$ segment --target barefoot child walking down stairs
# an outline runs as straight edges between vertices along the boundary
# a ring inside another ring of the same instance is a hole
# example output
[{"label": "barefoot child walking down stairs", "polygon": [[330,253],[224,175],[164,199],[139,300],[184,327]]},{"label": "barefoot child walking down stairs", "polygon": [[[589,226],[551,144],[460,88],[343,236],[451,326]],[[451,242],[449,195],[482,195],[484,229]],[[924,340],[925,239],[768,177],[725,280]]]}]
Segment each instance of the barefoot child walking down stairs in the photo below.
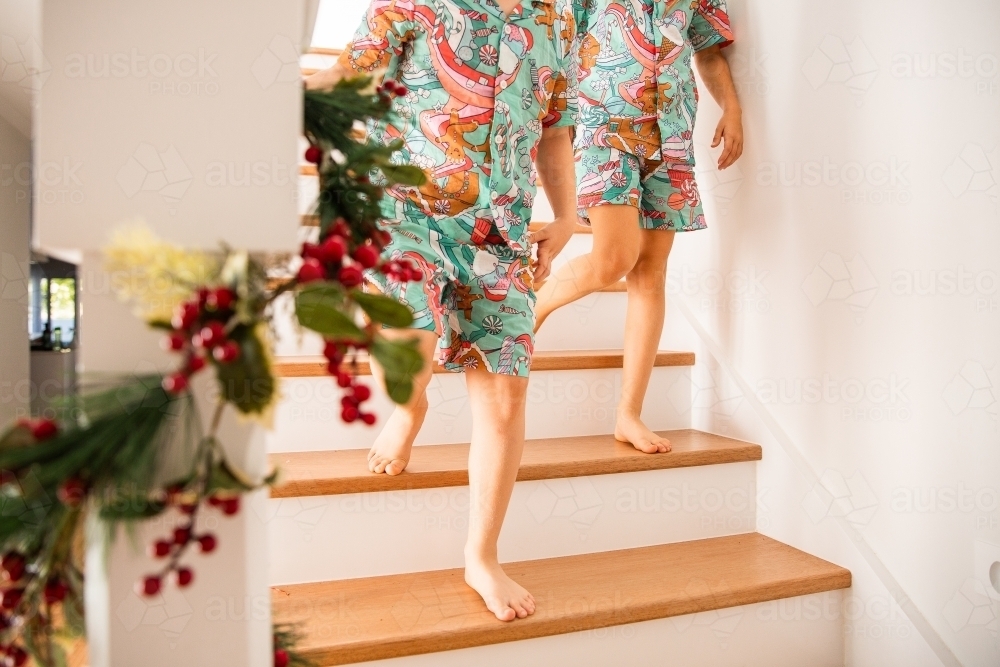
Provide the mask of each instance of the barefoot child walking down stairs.
[{"label": "barefoot child walking down stairs", "polygon": [[[409,258],[420,268],[424,280],[407,284],[381,280],[377,289],[409,305],[416,315],[412,331],[396,335],[416,339],[425,362],[410,402],[395,409],[369,453],[369,469],[378,474],[399,475],[407,467],[413,442],[427,412],[426,388],[434,360],[453,371],[465,371],[474,423],[468,470],[471,495],[465,578],[500,621],[529,616],[536,609],[533,597],[504,573],[497,558],[497,544],[524,444],[524,407],[533,341],[533,279],[544,280],[554,255],[565,245],[575,225],[573,183],[561,175],[572,171],[570,128],[576,124],[576,71],[573,49],[576,28],[568,0],[501,0],[434,2],[427,0],[373,0],[354,40],[334,67],[308,77],[309,88],[325,88],[351,73],[372,74],[381,70],[408,94],[398,96],[395,119],[371,131],[373,141],[403,140],[402,159],[427,164],[428,181],[417,189],[393,188],[381,203],[392,241],[383,251],[390,259]],[[557,213],[557,222],[536,236],[538,264],[532,271],[529,225],[538,174]]]}]

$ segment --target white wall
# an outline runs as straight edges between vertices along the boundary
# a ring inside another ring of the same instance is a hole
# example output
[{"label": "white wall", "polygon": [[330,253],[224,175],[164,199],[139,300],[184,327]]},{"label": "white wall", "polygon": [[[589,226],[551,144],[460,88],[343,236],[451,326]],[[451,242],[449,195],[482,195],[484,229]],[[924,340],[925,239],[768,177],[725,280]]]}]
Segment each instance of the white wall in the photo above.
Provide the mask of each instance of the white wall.
[{"label": "white wall", "polygon": [[29,371],[28,309],[30,210],[30,140],[0,117],[0,429],[15,418],[28,416],[30,396]]},{"label": "white wall", "polygon": [[1000,150],[1000,3],[960,1],[944,11],[930,3],[876,2],[827,3],[782,1],[755,3],[732,1],[730,7],[738,42],[729,52],[744,106],[746,153],[736,167],[718,174],[706,149],[719,112],[706,100],[695,135],[702,146],[700,183],[707,202],[710,230],[681,239],[675,250],[671,317],[690,315],[704,335],[703,366],[696,373],[696,421],[703,428],[752,439],[765,446],[759,480],[761,531],[852,568],[855,600],[846,610],[848,665],[1000,665],[1000,564],[990,586],[988,566],[1000,560],[1000,441],[997,424],[1000,372]]}]

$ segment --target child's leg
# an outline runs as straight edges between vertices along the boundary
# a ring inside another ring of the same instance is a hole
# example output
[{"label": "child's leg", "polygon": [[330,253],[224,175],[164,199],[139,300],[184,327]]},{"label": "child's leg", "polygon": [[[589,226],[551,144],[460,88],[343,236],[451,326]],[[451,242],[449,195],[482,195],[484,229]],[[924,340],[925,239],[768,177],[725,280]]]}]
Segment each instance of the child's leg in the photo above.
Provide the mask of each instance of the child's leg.
[{"label": "child's leg", "polygon": [[498,561],[497,542],[516,478],[524,444],[525,428],[525,400],[528,383],[527,378],[495,374],[482,370],[468,370],[466,375],[473,420],[472,440],[469,457],[470,515],[468,540],[465,549],[465,581],[482,596],[488,608],[502,621],[510,621],[517,617],[523,618],[535,612],[534,598],[504,573]]},{"label": "child's leg", "polygon": [[615,438],[631,443],[640,451],[651,453],[670,451],[670,442],[647,428],[640,419],[641,410],[658,348],[665,315],[665,290],[667,259],[671,250],[675,232],[671,230],[643,230],[641,250],[637,261],[626,277],[628,299],[625,329],[624,363],[622,377],[622,396],[618,407]]},{"label": "child's leg", "polygon": [[[370,451],[368,459],[370,471],[392,475],[397,475],[404,470],[408,462],[413,442],[423,422],[427,409],[426,388],[432,374],[434,352],[439,338],[435,332],[423,330],[384,330],[383,334],[386,338],[397,339],[417,339],[419,348],[424,360],[424,366],[418,375],[414,377],[414,390],[409,402],[404,405],[398,405],[383,427]],[[379,385],[384,386],[384,373],[373,357],[371,361],[372,373]]]},{"label": "child's leg", "polygon": [[557,309],[618,281],[632,269],[639,257],[642,241],[637,208],[625,205],[603,205],[587,209],[593,232],[593,249],[591,253],[574,258],[549,279],[538,293],[538,301],[535,308],[536,316],[535,332],[537,332],[547,317]]}]

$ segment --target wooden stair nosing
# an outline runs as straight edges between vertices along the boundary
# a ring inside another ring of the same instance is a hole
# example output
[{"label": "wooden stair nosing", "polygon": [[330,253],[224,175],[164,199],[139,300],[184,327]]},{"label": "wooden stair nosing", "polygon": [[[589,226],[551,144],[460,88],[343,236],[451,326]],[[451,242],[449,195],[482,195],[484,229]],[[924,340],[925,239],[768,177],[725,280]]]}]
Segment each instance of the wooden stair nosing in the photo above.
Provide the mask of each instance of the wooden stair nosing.
[{"label": "wooden stair nosing", "polygon": [[608,627],[836,590],[851,587],[852,577],[848,570],[756,533],[615,551],[505,564],[506,573],[530,591],[538,602],[535,615],[503,624],[487,611],[476,593],[464,584],[462,569],[458,569],[276,587],[271,593],[276,623],[300,623],[304,639],[299,645],[304,655],[322,665],[336,665],[458,649]]},{"label": "wooden stair nosing", "polygon": [[[630,445],[616,441],[612,435],[584,436],[527,440],[516,480],[525,481],[648,471],[762,460],[762,450],[759,445],[689,429],[658,432],[671,441],[673,449],[670,453],[651,455],[640,452]],[[270,464],[281,471],[281,481],[270,490],[273,499],[463,486],[468,484],[468,444],[417,446],[407,470],[396,476],[371,473],[367,467],[367,449],[286,453],[269,455]]]},{"label": "wooden stair nosing", "polygon": [[[578,350],[576,351],[547,351],[537,352],[532,356],[531,371],[570,370],[621,368],[623,355],[620,351],[602,350]],[[327,361],[320,357],[287,357],[277,360],[274,367],[276,375],[280,377],[327,377]],[[693,366],[695,361],[694,352],[659,351],[654,361],[654,367],[685,366]],[[370,375],[371,371],[368,359],[358,359],[355,371],[357,375]],[[452,372],[434,362],[433,373],[440,374]]]}]

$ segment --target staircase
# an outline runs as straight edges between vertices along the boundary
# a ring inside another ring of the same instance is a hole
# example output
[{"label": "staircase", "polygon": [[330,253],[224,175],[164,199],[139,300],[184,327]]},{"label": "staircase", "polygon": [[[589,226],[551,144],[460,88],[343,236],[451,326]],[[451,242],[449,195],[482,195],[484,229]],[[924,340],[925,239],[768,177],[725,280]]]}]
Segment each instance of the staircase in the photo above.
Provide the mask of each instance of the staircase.
[{"label": "staircase", "polygon": [[[339,421],[339,392],[323,371],[318,338],[282,330],[277,371],[284,379],[284,397],[267,443],[272,463],[284,473],[270,500],[254,508],[268,522],[274,621],[297,623],[303,634],[302,649],[319,667],[360,663],[398,667],[612,665],[818,667],[843,665],[842,591],[851,586],[851,572],[757,533],[756,463],[763,456],[760,446],[690,429],[692,353],[665,351],[658,355],[642,417],[674,443],[671,454],[645,455],[611,437],[621,364],[622,313],[626,297],[621,287],[589,298],[583,311],[568,307],[551,318],[538,342],[529,388],[526,447],[498,549],[507,572],[536,596],[536,614],[507,624],[497,621],[463,580],[461,565],[469,502],[467,464],[470,423],[462,376],[436,373],[428,390],[431,407],[406,472],[396,477],[368,473],[365,459],[378,430]],[[565,250],[570,256],[586,251],[591,239],[582,229]],[[378,391],[371,404],[382,424],[393,406]],[[315,191],[315,175],[303,168],[301,192]]]}]

